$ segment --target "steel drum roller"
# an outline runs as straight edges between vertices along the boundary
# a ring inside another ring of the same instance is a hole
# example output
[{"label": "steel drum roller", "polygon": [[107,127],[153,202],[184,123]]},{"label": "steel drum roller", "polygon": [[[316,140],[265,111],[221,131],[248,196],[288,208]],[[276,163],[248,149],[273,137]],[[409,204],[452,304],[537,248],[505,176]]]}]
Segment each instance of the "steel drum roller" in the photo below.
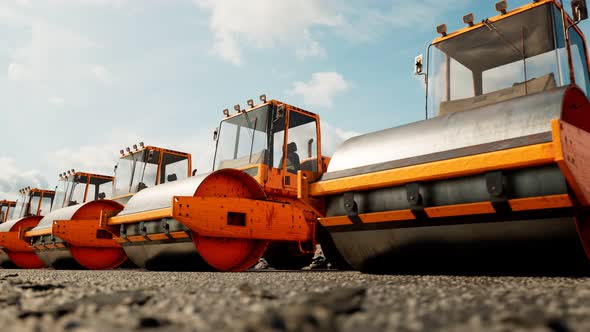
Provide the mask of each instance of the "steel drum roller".
[{"label": "steel drum roller", "polygon": [[[130,259],[138,266],[152,270],[173,270],[177,271],[194,270],[205,270],[209,269],[197,252],[191,238],[180,240],[172,240],[141,242],[136,243],[128,242],[122,243],[123,248]],[[183,180],[166,183],[140,191],[129,200],[118,216],[126,216],[153,210],[163,209],[171,207],[173,197],[185,195],[192,196],[208,174],[201,174]],[[145,234],[160,233],[164,232],[164,225],[170,232],[177,231],[184,231],[190,234],[190,230],[172,218],[161,220],[146,221],[143,225],[144,229],[140,229],[139,223],[125,225],[125,236],[131,236]]]},{"label": "steel drum roller", "polygon": [[[49,266],[56,268],[78,269],[82,268],[95,270],[116,268],[125,262],[127,258],[122,248],[117,245],[110,247],[98,247],[73,245],[68,243],[64,248],[58,248],[44,249],[34,248],[37,255]],[[45,216],[34,230],[42,230],[51,229],[54,221],[58,220],[62,222],[74,223],[78,220],[100,220],[101,213],[105,213],[114,214],[122,209],[122,205],[113,201],[107,200],[99,200],[72,206],[57,210]],[[37,238],[36,245],[45,244],[49,241],[52,243],[64,243],[64,241],[52,233],[51,235]]]},{"label": "steel drum roller", "polygon": [[[329,227],[334,242],[339,251],[354,268],[369,271],[429,271],[458,273],[472,270],[496,272],[501,268],[525,271],[564,271],[587,272],[587,259],[581,241],[576,228],[575,217],[581,218],[573,208],[559,210],[533,211],[525,215],[517,213],[486,215],[468,215],[460,217]],[[572,100],[579,102],[581,91],[567,87],[523,97],[469,111],[451,114],[349,139],[335,153],[329,165],[328,171],[319,182],[347,178],[359,175],[536,144],[551,142],[551,120],[570,117],[564,110]],[[485,173],[419,183],[419,193],[426,207],[446,206],[491,201]],[[502,172],[511,199],[568,194],[569,190],[565,177],[556,164],[509,170]],[[411,209],[407,186],[397,186],[353,192],[358,214]],[[327,217],[347,216],[342,192],[326,197]],[[588,117],[577,117],[575,125],[580,128],[589,128]],[[584,97],[583,108],[588,111],[588,104]]]}]

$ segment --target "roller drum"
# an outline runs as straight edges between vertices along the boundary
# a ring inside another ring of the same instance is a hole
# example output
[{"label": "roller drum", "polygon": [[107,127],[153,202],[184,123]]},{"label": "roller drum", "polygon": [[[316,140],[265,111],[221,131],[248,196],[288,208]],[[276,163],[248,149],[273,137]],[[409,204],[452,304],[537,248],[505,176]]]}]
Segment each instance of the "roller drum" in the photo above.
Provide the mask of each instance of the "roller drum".
[{"label": "roller drum", "polygon": [[200,258],[192,241],[189,237],[186,241],[179,241],[159,243],[152,243],[148,245],[144,244],[129,244],[123,246],[124,250],[133,263],[140,267],[150,270],[157,271],[208,271],[212,269]]},{"label": "roller drum", "polygon": [[[90,244],[86,245],[74,245],[67,242],[52,233],[53,222],[58,220],[65,223],[75,223],[79,220],[95,220],[97,226],[102,212],[113,213],[122,209],[122,205],[116,202],[108,200],[98,200],[63,208],[52,212],[43,218],[34,230],[49,230],[51,234],[35,237],[34,240],[35,252],[45,264],[57,269],[110,269],[115,268],[124,263],[127,258],[124,253],[123,249],[113,241],[113,247],[95,247]],[[52,247],[38,248],[49,243]],[[56,247],[55,244],[61,244],[61,247]]]},{"label": "roller drum", "polygon": [[[205,264],[197,252],[190,236],[190,230],[174,219],[164,219],[133,223],[123,225],[122,229],[125,236],[132,236],[154,234],[161,234],[166,231],[170,232],[185,231],[189,237],[180,239],[158,241],[126,242],[121,244],[127,255],[133,263],[140,267],[150,270],[179,271],[195,271],[210,270],[209,266]],[[200,174],[184,180],[166,183],[140,191],[131,198],[118,216],[125,216],[160,209],[170,208],[173,196],[193,196],[200,184],[208,174]]]},{"label": "roller drum", "polygon": [[[42,249],[34,248],[35,252],[40,259],[48,266],[58,269],[84,269],[73,258],[67,247],[62,248]],[[33,231],[46,230],[52,230],[53,220],[71,220],[74,215],[84,204],[75,205],[55,210],[44,216],[36,227],[32,229]],[[37,245],[54,244],[58,243],[65,244],[64,241],[52,235],[38,236],[34,239],[33,246]]]},{"label": "roller drum", "polygon": [[47,266],[49,266],[55,269],[71,269],[75,270],[84,269],[72,256],[68,248],[54,248],[52,249],[42,249],[44,250],[35,249],[35,252],[37,255],[43,262]]},{"label": "roller drum", "polygon": [[[332,226],[327,228],[338,250],[354,268],[366,271],[437,273],[500,273],[505,270],[514,273],[589,273],[589,264],[576,225],[576,217],[580,211],[572,207],[550,208],[527,211],[510,211],[503,213],[494,206],[497,213],[451,217],[379,222]],[[588,112],[588,101],[577,88],[564,87],[543,93],[530,95],[470,111],[451,114],[353,138],[347,141],[337,150],[320,182],[348,178],[361,175],[527,146],[551,142],[551,120],[564,119],[584,130],[590,128],[589,117],[573,112],[575,106]],[[423,208],[486,202],[494,202],[487,182],[489,174],[477,174],[433,181],[416,183]],[[567,181],[556,163],[501,171],[502,178],[508,190],[509,199],[521,199],[557,195],[566,196],[571,194]],[[404,210],[411,211],[414,207],[407,185],[397,185],[368,190],[347,192],[353,195],[358,214]],[[338,217],[350,215],[342,192],[325,196],[327,217]],[[583,237],[584,244],[589,240]]]},{"label": "roller drum", "polygon": [[499,222],[485,222],[468,224],[440,225],[429,227],[406,227],[345,232],[333,232],[332,237],[340,252],[354,268],[366,272],[456,274],[546,274],[564,275],[589,273],[588,261],[576,230],[576,226],[573,218],[556,218],[535,220]]}]

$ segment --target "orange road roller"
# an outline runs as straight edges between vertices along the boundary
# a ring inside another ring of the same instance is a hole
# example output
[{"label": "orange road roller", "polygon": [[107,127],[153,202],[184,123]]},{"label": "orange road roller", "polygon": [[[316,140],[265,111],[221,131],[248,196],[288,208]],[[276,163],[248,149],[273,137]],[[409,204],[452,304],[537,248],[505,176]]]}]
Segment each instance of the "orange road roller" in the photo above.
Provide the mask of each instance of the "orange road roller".
[{"label": "orange road roller", "polygon": [[[113,249],[93,248],[78,246],[68,246],[60,237],[60,232],[54,232],[52,226],[55,221],[74,217],[81,218],[95,218],[103,213],[107,213],[120,208],[120,204],[106,199],[112,192],[114,178],[110,176],[81,172],[71,170],[59,175],[59,183],[57,187],[52,212],[44,216],[35,227],[22,234],[22,242],[30,244],[39,258],[48,266],[55,268],[92,268],[105,269],[123,263],[127,257],[117,248]],[[81,227],[74,232],[79,236],[87,232],[97,231],[92,229],[85,229]],[[107,241],[109,234],[98,234]]]},{"label": "orange road roller", "polygon": [[344,143],[333,156],[327,173],[317,182],[310,185],[310,196],[325,200],[325,214],[319,221],[330,233],[339,252],[354,268],[370,271],[450,271],[454,273],[474,270],[493,273],[500,271],[545,272],[588,272],[590,247],[590,107],[587,97],[590,91],[589,71],[585,38],[575,24],[585,17],[585,1],[574,2],[572,19],[557,1],[534,1],[511,11],[504,0],[495,5],[501,15],[475,23],[472,13],[464,16],[466,27],[450,34],[443,24],[436,29],[441,35],[428,48],[428,62],[424,67],[422,56],[416,58],[416,73],[427,77],[427,115],[430,119],[353,138]]},{"label": "orange road roller", "polygon": [[20,197],[11,215],[12,219],[0,224],[0,246],[7,255],[13,264],[20,268],[41,268],[45,266],[44,264],[34,252],[31,245],[21,239],[24,232],[36,226],[42,218],[44,213],[50,213],[55,195],[54,191],[28,187],[20,190]]},{"label": "orange road roller", "polygon": [[[130,259],[140,267],[156,270],[206,270],[239,271],[250,268],[267,252],[269,262],[275,266],[300,268],[310,263],[315,247],[316,218],[322,204],[318,199],[312,206],[298,200],[298,181],[302,181],[302,176],[318,178],[330,160],[321,157],[319,117],[314,114],[274,100],[268,101],[262,96],[263,103],[255,107],[253,101],[249,101],[250,109],[242,109],[236,105],[237,114],[230,115],[228,109],[216,138],[217,150],[214,172],[189,177],[190,161],[188,155],[168,150],[150,157],[148,152],[125,160],[117,169],[116,182],[120,182],[119,173],[128,168],[128,184],[139,184],[143,175],[136,176],[131,170],[145,169],[147,160],[161,160],[161,170],[151,175],[163,183],[156,186],[147,186],[130,198],[121,212],[113,216],[107,215],[93,220],[71,220],[72,224],[87,222],[103,230],[111,230],[115,240],[121,245]],[[276,225],[265,222],[250,226],[245,213],[236,211],[228,216],[224,211],[214,223],[202,224],[185,212],[179,213],[175,205],[180,198],[176,196],[202,197],[213,200],[206,203],[208,211],[195,213],[205,218],[222,201],[225,209],[240,206],[255,199],[258,205],[248,213],[256,213],[256,219],[287,218]],[[65,237],[81,237],[73,230],[62,234],[65,241],[74,241]],[[54,232],[70,222],[57,220],[53,225]],[[298,145],[306,153],[299,156]],[[281,202],[269,202],[270,198],[276,198]],[[297,173],[303,169],[305,176]]]},{"label": "orange road roller", "polygon": [[[121,151],[121,156],[116,166],[112,199],[105,199],[104,194],[101,199],[90,201],[84,204],[71,206],[47,217],[35,228],[24,235],[31,238],[36,252],[47,264],[57,268],[113,269],[127,261],[128,250],[123,250],[121,243],[128,233],[133,234],[133,230],[109,221],[113,216],[129,211],[125,205],[133,204],[134,196],[150,190],[155,187],[165,186],[185,179],[191,176],[191,155],[187,153],[142,144]],[[142,261],[135,256],[129,256],[134,263]],[[156,205],[152,209],[159,209]]]}]

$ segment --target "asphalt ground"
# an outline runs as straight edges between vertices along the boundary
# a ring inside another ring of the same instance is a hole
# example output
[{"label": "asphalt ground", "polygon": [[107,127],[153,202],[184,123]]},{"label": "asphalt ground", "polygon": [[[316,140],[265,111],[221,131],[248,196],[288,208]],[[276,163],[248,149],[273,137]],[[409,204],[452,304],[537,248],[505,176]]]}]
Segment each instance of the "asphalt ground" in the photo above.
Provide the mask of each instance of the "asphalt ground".
[{"label": "asphalt ground", "polygon": [[371,275],[354,272],[324,271],[305,271],[287,272],[270,270],[233,273],[151,272],[136,270],[95,271],[21,270],[0,270],[0,331],[121,331],[136,330],[159,331],[319,331],[508,331],[524,330],[539,331],[590,331],[590,279],[557,277],[413,276]]}]

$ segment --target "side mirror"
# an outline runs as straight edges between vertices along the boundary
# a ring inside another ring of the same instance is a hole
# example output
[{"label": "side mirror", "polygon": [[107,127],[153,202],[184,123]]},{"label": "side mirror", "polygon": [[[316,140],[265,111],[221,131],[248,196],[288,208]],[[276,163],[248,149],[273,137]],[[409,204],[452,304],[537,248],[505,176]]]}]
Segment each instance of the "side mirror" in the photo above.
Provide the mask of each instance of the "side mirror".
[{"label": "side mirror", "polygon": [[177,180],[178,179],[176,174],[174,173],[167,175],[167,182],[172,182]]},{"label": "side mirror", "polygon": [[573,17],[574,21],[577,22],[584,20],[588,18],[588,11],[587,7],[586,0],[572,0],[571,5]]},{"label": "side mirror", "polygon": [[192,176],[195,176],[197,173],[197,169],[194,169],[192,172]]},{"label": "side mirror", "polygon": [[213,140],[216,141],[218,140],[218,128],[215,128],[213,134]]},{"label": "side mirror", "polygon": [[421,54],[415,57],[414,66],[414,74],[417,75],[423,75],[423,55]]},{"label": "side mirror", "polygon": [[100,200],[104,200],[106,198],[106,194],[104,192],[100,192],[102,193],[99,193],[98,198]]}]

